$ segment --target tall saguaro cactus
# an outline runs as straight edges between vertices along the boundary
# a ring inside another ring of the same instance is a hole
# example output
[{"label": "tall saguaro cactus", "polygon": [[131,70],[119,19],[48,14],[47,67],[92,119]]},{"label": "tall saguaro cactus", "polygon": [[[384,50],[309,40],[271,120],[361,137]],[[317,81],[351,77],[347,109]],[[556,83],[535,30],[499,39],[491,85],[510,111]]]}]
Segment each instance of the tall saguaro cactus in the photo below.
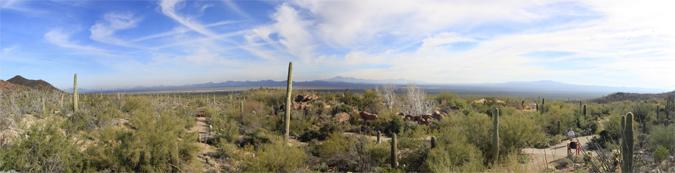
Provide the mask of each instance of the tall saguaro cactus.
[{"label": "tall saguaro cactus", "polygon": [[492,112],[493,124],[493,133],[492,139],[493,155],[493,163],[495,166],[498,162],[499,154],[499,115],[500,113],[498,108],[494,108]]},{"label": "tall saguaro cactus", "polygon": [[79,96],[78,95],[78,89],[77,74],[74,74],[73,85],[73,110],[74,112],[78,111],[79,106],[78,105]]},{"label": "tall saguaro cactus", "polygon": [[666,117],[666,120],[670,120],[670,116],[674,111],[675,113],[675,97],[674,95],[670,95],[672,96],[667,97],[666,102],[666,104],[664,108],[665,113]]},{"label": "tall saguaro cactus", "polygon": [[622,132],[622,136],[621,149],[622,159],[621,166],[622,172],[633,172],[633,149],[634,144],[633,133],[633,121],[634,115],[630,111],[627,115],[622,117],[621,128]]},{"label": "tall saguaro cactus", "polygon": [[289,139],[290,130],[291,110],[291,106],[292,102],[291,98],[292,90],[292,62],[289,62],[288,70],[287,83],[286,100],[285,119],[284,123],[285,123],[284,135],[284,139],[287,143]]},{"label": "tall saguaro cactus", "polygon": [[541,100],[541,104],[539,109],[540,113],[544,113],[545,111],[545,100],[543,97]]},{"label": "tall saguaro cactus", "polygon": [[48,113],[46,106],[46,99],[44,96],[41,100],[41,104],[43,113],[43,116],[47,115]]},{"label": "tall saguaro cactus", "polygon": [[582,112],[582,114],[585,118],[587,115],[587,105],[584,104],[583,107]]},{"label": "tall saguaro cactus", "polygon": [[391,167],[394,168],[398,167],[399,162],[398,164],[397,151],[397,142],[398,142],[396,133],[392,133],[391,148],[391,154],[390,158],[391,162]]},{"label": "tall saguaro cactus", "polygon": [[376,143],[379,144],[381,143],[381,131],[378,130],[377,133],[376,139]]}]

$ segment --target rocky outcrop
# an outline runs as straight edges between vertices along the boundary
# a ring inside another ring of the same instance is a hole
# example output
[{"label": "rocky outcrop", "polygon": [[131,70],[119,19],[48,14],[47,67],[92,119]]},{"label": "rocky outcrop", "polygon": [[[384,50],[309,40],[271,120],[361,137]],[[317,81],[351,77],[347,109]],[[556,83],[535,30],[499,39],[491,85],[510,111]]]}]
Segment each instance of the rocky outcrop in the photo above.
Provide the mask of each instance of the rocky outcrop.
[{"label": "rocky outcrop", "polygon": [[350,115],[348,113],[344,112],[341,112],[337,114],[334,117],[335,121],[340,123],[347,122],[350,120]]},{"label": "rocky outcrop", "polygon": [[371,113],[365,111],[361,111],[359,114],[362,120],[366,121],[370,121],[377,120],[378,116],[377,114]]}]

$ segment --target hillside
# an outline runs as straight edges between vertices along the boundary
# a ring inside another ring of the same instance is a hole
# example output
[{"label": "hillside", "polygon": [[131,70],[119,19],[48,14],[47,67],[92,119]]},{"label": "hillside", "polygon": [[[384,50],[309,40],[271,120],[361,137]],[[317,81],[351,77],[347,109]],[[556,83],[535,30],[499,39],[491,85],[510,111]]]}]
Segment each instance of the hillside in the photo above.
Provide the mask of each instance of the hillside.
[{"label": "hillside", "polygon": [[0,80],[0,90],[9,89],[13,89],[17,88],[17,85],[14,84],[6,81]]},{"label": "hillside", "polygon": [[19,85],[34,89],[43,90],[60,91],[49,83],[43,80],[35,80],[27,79],[19,75],[18,75],[6,81],[8,82],[15,85]]},{"label": "hillside", "polygon": [[664,99],[668,97],[669,96],[675,96],[675,91],[674,91],[669,92],[656,94],[649,94],[631,93],[627,93],[621,92],[615,93],[599,98],[592,100],[595,102],[600,103],[604,103],[620,101],[625,101],[629,100],[631,101],[638,100],[659,99]]}]

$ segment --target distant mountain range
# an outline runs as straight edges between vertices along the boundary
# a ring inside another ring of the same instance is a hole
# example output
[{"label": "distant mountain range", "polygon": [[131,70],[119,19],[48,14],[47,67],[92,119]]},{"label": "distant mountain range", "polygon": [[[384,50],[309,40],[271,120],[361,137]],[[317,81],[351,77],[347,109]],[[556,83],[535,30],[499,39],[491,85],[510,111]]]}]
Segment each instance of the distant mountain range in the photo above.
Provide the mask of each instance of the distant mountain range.
[{"label": "distant mountain range", "polygon": [[[439,92],[448,91],[464,95],[489,96],[511,96],[534,97],[549,97],[563,99],[587,99],[596,98],[619,92],[646,93],[656,93],[665,92],[664,90],[644,88],[618,87],[583,85],[570,84],[551,81],[528,81],[497,83],[467,84],[439,84],[417,83],[412,81],[400,80],[371,80],[337,76],[329,79],[305,81],[294,81],[294,87],[298,89],[337,90],[361,90],[374,88],[389,85],[394,87],[401,92],[408,84],[413,83],[429,92]],[[239,81],[213,82],[197,84],[169,86],[162,86],[140,87],[101,90],[91,89],[79,89],[84,93],[90,93],[137,92],[143,93],[150,92],[200,92],[231,91],[244,90],[254,88],[282,88],[286,86],[286,81],[262,80],[256,81]]]},{"label": "distant mountain range", "polygon": [[[527,81],[496,83],[466,84],[432,84],[401,80],[371,80],[337,76],[331,79],[304,81],[295,81],[293,85],[297,89],[328,90],[363,90],[386,86],[394,87],[397,92],[405,92],[405,88],[412,83],[430,93],[445,92],[451,92],[466,96],[506,96],[529,97],[541,97],[563,99],[590,99],[597,102],[607,102],[627,100],[641,100],[653,98],[662,99],[670,95],[675,95],[675,91],[666,93],[665,90],[642,88],[598,86],[569,84],[552,81]],[[211,92],[236,91],[257,88],[286,88],[286,81],[259,80],[257,81],[229,81],[216,83],[212,82],[207,83],[184,85],[140,87],[113,89],[93,89],[79,88],[80,93],[114,93],[118,92],[137,93],[187,92]],[[6,81],[0,80],[0,90],[18,89],[58,90],[46,81],[27,79],[18,75]],[[72,91],[71,87],[65,91]]]},{"label": "distant mountain range", "polygon": [[659,99],[665,99],[669,97],[670,96],[675,96],[675,91],[670,91],[672,92],[659,93],[655,94],[633,93],[627,93],[621,92],[615,93],[602,97],[595,99],[591,100],[593,101],[601,103],[605,103],[612,102],[630,100],[638,100]]}]

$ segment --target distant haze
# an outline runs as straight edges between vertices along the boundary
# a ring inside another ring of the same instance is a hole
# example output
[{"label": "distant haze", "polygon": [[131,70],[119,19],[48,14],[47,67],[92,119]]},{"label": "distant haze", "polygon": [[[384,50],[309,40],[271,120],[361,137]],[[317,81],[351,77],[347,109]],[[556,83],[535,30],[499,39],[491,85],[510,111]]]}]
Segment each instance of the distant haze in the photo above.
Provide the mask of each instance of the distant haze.
[{"label": "distant haze", "polygon": [[[451,92],[467,96],[513,96],[534,98],[535,97],[542,97],[558,99],[590,99],[599,97],[618,92],[645,93],[661,93],[666,91],[664,90],[645,88],[614,87],[600,86],[577,85],[548,81],[511,82],[503,83],[467,84],[432,84],[395,82],[393,83],[388,80],[369,80],[354,78],[336,77],[323,80],[301,81],[294,81],[294,85],[296,89],[303,89],[335,91],[346,90],[359,90],[372,89],[386,87],[394,87],[400,92],[405,92],[405,88],[411,85],[418,87],[430,93],[445,92]],[[286,81],[261,80],[259,81],[240,81],[214,82],[184,85],[157,86],[107,89],[80,89],[81,92],[90,93],[113,93],[120,92],[143,93],[189,92],[212,92],[237,91],[255,88],[285,88]]]}]

